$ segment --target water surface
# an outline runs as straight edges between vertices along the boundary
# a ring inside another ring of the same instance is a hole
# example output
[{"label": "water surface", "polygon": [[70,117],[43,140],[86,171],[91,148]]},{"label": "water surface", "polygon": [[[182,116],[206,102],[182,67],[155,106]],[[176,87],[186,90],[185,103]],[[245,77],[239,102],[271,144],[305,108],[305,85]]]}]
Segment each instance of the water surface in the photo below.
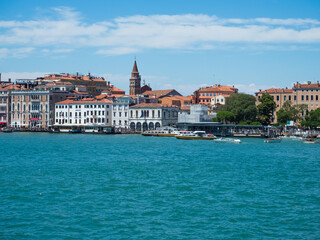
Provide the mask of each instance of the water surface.
[{"label": "water surface", "polygon": [[320,145],[307,144],[297,141],[284,140],[279,144],[265,144],[262,139],[244,139],[242,144],[218,143],[211,141],[188,141],[169,138],[146,137],[135,135],[86,135],[34,133],[16,133],[8,134],[0,133],[0,239],[258,239],[319,239],[320,233]]}]

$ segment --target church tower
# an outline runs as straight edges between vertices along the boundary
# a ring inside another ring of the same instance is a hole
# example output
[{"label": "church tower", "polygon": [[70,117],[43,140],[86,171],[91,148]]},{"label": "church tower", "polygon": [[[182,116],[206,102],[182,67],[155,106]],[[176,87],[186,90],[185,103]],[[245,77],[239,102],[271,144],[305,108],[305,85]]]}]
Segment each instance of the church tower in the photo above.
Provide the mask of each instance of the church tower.
[{"label": "church tower", "polygon": [[138,71],[137,64],[135,60],[133,68],[131,75],[130,81],[129,90],[130,95],[134,95],[141,94],[141,77]]}]

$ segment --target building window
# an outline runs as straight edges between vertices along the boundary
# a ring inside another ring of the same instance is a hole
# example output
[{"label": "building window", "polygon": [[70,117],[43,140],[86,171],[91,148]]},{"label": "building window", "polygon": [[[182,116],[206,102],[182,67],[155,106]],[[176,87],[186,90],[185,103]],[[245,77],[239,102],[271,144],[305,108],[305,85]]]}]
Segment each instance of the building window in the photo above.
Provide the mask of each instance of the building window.
[{"label": "building window", "polygon": [[296,101],[297,100],[297,96],[295,95],[294,97],[294,101]]},{"label": "building window", "polygon": [[288,96],[289,100],[290,102],[291,100],[291,95]]},{"label": "building window", "polygon": [[114,117],[116,117],[116,112],[114,112]]},{"label": "building window", "polygon": [[306,95],[306,101],[310,100],[309,99],[309,95]]},{"label": "building window", "polygon": [[315,100],[313,99],[313,95],[311,95],[311,101]]},{"label": "building window", "polygon": [[318,95],[316,95],[316,101],[318,101]]},{"label": "building window", "polygon": [[284,95],[284,101],[286,101],[286,95]]},{"label": "building window", "polygon": [[304,95],[301,96],[301,101],[304,101]]}]

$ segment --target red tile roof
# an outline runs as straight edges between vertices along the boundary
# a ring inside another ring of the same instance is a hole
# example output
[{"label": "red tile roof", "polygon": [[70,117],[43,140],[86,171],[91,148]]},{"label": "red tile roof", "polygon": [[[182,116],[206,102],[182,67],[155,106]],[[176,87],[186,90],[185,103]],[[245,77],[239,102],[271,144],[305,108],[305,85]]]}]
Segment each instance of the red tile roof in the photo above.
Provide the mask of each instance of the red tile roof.
[{"label": "red tile roof", "polygon": [[147,91],[142,94],[145,95],[149,95],[149,97],[154,97],[155,94],[156,98],[158,98],[162,96],[168,95],[169,94],[173,91],[176,91],[173,89],[170,89],[166,90],[159,90]]},{"label": "red tile roof", "polygon": [[158,107],[156,108],[165,107],[174,107],[176,108],[177,106],[170,105],[166,105],[158,103],[140,103],[142,104],[138,104],[131,107],[134,108],[147,108]]},{"label": "red tile roof", "polygon": [[234,87],[228,86],[219,85],[215,85],[213,86],[208,87],[204,88],[201,88],[196,91],[198,91],[202,93],[203,92],[236,92],[238,89]]},{"label": "red tile roof", "polygon": [[99,99],[85,98],[81,100],[75,100],[69,99],[56,103],[59,104],[87,104],[92,103],[96,104],[101,103],[113,103],[109,100],[107,99],[97,100]]}]

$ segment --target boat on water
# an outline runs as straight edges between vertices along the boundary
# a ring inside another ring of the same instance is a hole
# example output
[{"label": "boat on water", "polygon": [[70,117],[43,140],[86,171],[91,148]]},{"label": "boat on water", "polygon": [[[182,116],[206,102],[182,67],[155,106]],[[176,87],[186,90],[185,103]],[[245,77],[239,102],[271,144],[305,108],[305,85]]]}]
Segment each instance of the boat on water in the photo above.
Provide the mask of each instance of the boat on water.
[{"label": "boat on water", "polygon": [[173,137],[179,134],[179,132],[176,128],[168,127],[162,127],[164,128],[159,128],[155,130],[151,130],[145,131],[141,133],[144,136],[151,136],[168,137]]},{"label": "boat on water", "polygon": [[315,138],[320,139],[320,135],[319,135]]},{"label": "boat on water", "polygon": [[191,140],[213,140],[217,137],[211,134],[206,134],[206,132],[204,131],[193,131],[195,132],[189,131],[180,131],[178,135],[174,136],[178,139]]},{"label": "boat on water", "polygon": [[300,137],[292,135],[293,136],[284,136],[280,138],[283,140],[292,140],[299,141],[303,139],[304,138]]},{"label": "boat on water", "polygon": [[269,138],[264,141],[266,143],[280,143],[281,142],[281,138],[277,137],[278,138]]},{"label": "boat on water", "polygon": [[318,144],[319,142],[319,141],[309,138],[305,138],[307,139],[303,139],[303,142],[309,144]]},{"label": "boat on water", "polygon": [[220,143],[241,143],[241,140],[240,139],[232,138],[218,138],[214,140],[215,142]]},{"label": "boat on water", "polygon": [[4,133],[12,133],[13,131],[13,129],[11,128],[3,128],[2,131]]},{"label": "boat on water", "polygon": [[59,131],[62,133],[68,133],[72,130],[70,129],[60,129]]}]

